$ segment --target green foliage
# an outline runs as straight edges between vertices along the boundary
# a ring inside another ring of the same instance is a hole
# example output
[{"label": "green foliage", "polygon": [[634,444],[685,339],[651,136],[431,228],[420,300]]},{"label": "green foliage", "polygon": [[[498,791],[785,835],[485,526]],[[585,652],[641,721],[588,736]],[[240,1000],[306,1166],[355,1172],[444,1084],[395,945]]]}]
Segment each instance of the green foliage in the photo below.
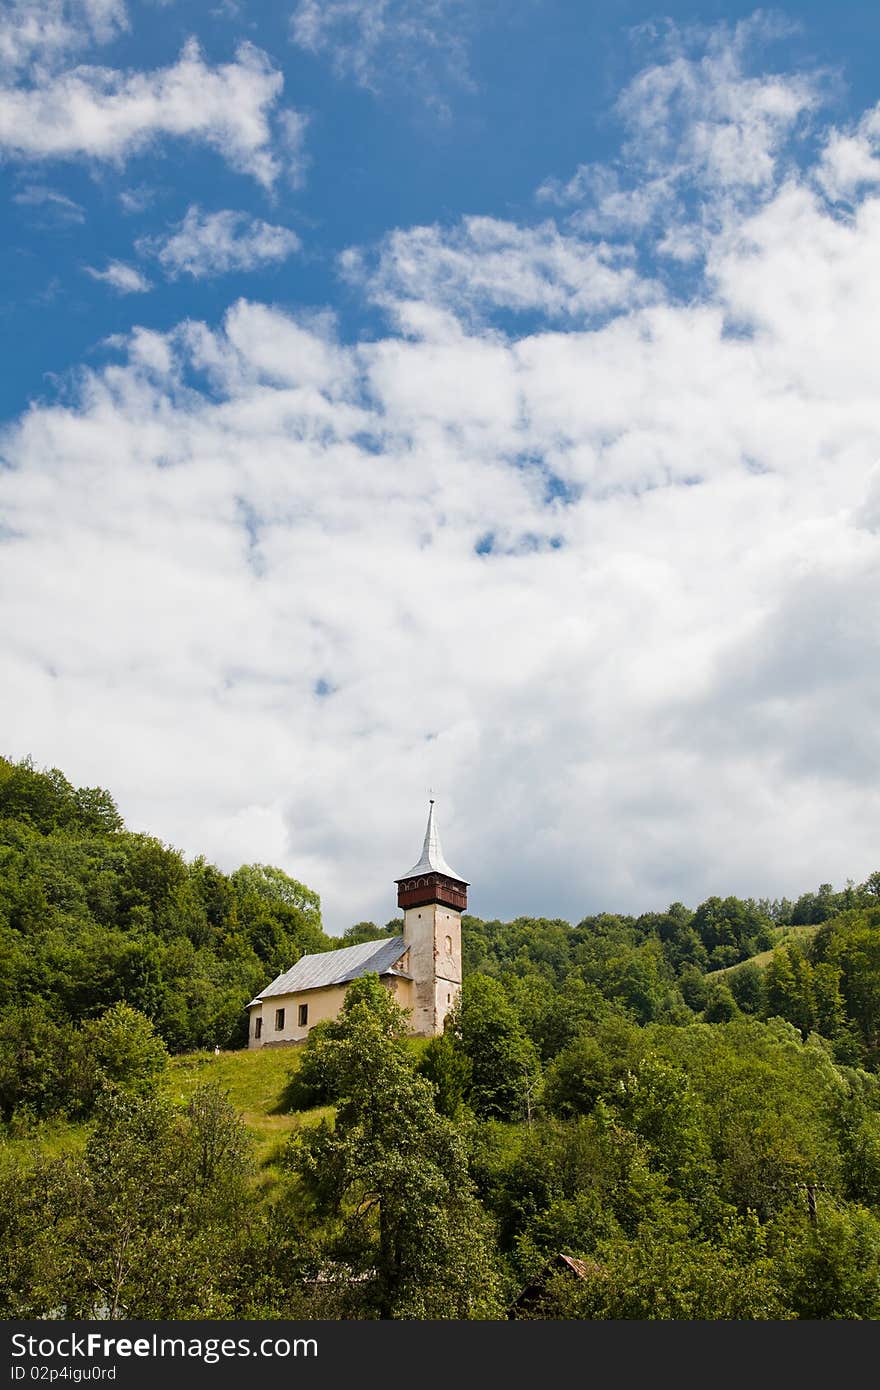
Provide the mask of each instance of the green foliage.
[{"label": "green foliage", "polygon": [[406,1018],[375,977],[366,976],[350,989],[341,1016],[324,1040],[326,1073],[338,1103],[335,1126],[323,1123],[291,1140],[289,1162],[327,1223],[322,1246],[329,1266],[347,1275],[340,1282],[342,1305],[364,1316],[419,1318],[491,1316],[499,1312],[497,1276],[493,1267],[488,1224],[474,1196],[462,1133],[435,1109],[432,1085],[416,1072],[402,1042]]},{"label": "green foliage", "polygon": [[830,1007],[836,1015],[845,1014],[860,1039],[866,1063],[874,1069],[880,1061],[880,908],[872,907],[864,910],[852,910],[827,923],[814,940],[812,953],[814,961],[829,968],[835,981],[839,981],[839,1002],[836,998]]},{"label": "green foliage", "polygon": [[257,863],[241,866],[230,878],[236,891],[243,896],[251,894],[271,903],[279,903],[298,909],[311,918],[316,925],[320,925],[320,899],[318,895],[280,869],[270,865]]},{"label": "green foliage", "polygon": [[79,1051],[84,1070],[93,1074],[97,1085],[112,1085],[131,1092],[147,1093],[167,1064],[168,1052],[149,1019],[125,1003],[121,1002],[112,1006],[100,1018],[86,1021],[79,1034]]},{"label": "green foliage", "polygon": [[823,1047],[801,1042],[797,1031],[782,1023],[772,1027],[742,1018],[727,1024],[656,1030],[650,1038],[655,1051],[686,1071],[699,1112],[715,1187],[720,1198],[744,1213],[750,1209],[764,1219],[797,1200],[797,1183],[822,1180],[836,1185],[839,1179],[833,1113],[846,1086]]},{"label": "green foliage", "polygon": [[235,1208],[244,1198],[243,1179],[252,1172],[253,1142],[226,1094],[209,1084],[202,1084],[196,1090],[185,1109],[189,1130],[185,1162],[191,1177],[192,1189],[216,1207]]},{"label": "green foliage", "polygon": [[[29,761],[15,764],[0,758],[0,1020],[19,1008],[34,1009],[59,1027],[99,1017],[120,1001],[148,1016],[170,1050],[242,1043],[246,1036],[245,1004],[276,973],[291,966],[302,953],[330,947],[321,929],[319,897],[280,870],[264,865],[247,865],[228,877],[201,858],[188,865],[181,854],[153,837],[126,832],[110,796],[99,789],[75,789],[58,771],[38,772]],[[9,1106],[3,1095],[3,1044],[0,1040],[0,1105]]]},{"label": "green foliage", "polygon": [[289,1077],[284,1096],[284,1105],[293,1110],[303,1110],[332,1102],[335,1098],[332,1092],[332,1076],[327,1064],[328,1050],[333,1022],[325,1019],[311,1028],[297,1064],[289,1072]]},{"label": "green foliage", "polygon": [[684,1003],[695,1012],[700,1012],[706,1007],[709,997],[709,987],[704,974],[692,964],[688,964],[682,970],[678,980],[679,987]]},{"label": "green foliage", "polygon": [[241,866],[231,875],[230,882],[236,895],[238,920],[247,940],[260,959],[268,964],[273,973],[278,973],[290,967],[300,955],[329,949],[332,944],[324,935],[321,926],[319,896],[278,868],[262,864]]},{"label": "green foliage", "polygon": [[518,1119],[526,1115],[532,1087],[540,1073],[540,1065],[534,1046],[524,1031],[500,984],[487,976],[473,975],[465,982],[460,999],[448,1022],[451,1038],[467,1059],[470,1066],[470,1078],[466,1099],[480,1118]]},{"label": "green foliage", "polygon": [[522,1280],[528,1279],[556,1251],[588,1256],[603,1239],[633,1236],[643,1225],[661,1220],[670,1190],[662,1175],[651,1170],[647,1152],[637,1136],[620,1124],[609,1107],[600,1101],[591,1115],[563,1123],[544,1119],[514,1135],[500,1126],[487,1127],[472,1163],[481,1197],[498,1222],[502,1248],[509,1252]]},{"label": "green foliage", "polygon": [[15,763],[0,756],[0,817],[23,823],[46,835],[60,829],[86,833],[111,834],[122,829],[122,820],[111,796],[101,788],[74,788],[57,768],[38,773],[30,757]]},{"label": "green foliage", "polygon": [[737,1008],[744,1013],[757,1016],[761,1015],[765,1000],[764,974],[758,966],[748,961],[727,975],[726,982]]},{"label": "green foliage", "polygon": [[635,1241],[602,1243],[587,1278],[581,1282],[558,1275],[549,1283],[539,1315],[545,1317],[590,1319],[681,1320],[724,1320],[785,1319],[795,1316],[787,1307],[775,1263],[766,1253],[766,1238],[753,1218],[733,1224],[711,1243],[677,1239],[658,1233]]},{"label": "green foliage", "polygon": [[610,1018],[594,1026],[585,1028],[579,1037],[561,1052],[548,1069],[545,1085],[545,1103],[553,1113],[563,1118],[591,1112],[600,1098],[609,1097],[617,1092],[625,1077],[641,1053],[641,1031],[626,1019]]},{"label": "green foliage", "polygon": [[753,900],[744,901],[734,897],[710,897],[696,909],[690,925],[706,949],[711,968],[722,968],[770,947],[773,941],[772,923]]},{"label": "green foliage", "polygon": [[435,1105],[439,1113],[451,1119],[459,1118],[472,1085],[472,1067],[469,1058],[460,1048],[456,1048],[448,1032],[430,1040],[422,1055],[417,1069],[430,1083],[433,1089]]},{"label": "green foliage", "polygon": [[17,1116],[19,1121],[26,1116],[44,1117],[69,1106],[76,1093],[78,1083],[74,1029],[57,1022],[38,1004],[9,1009],[0,1020],[0,1115],[6,1123]]},{"label": "green foliage", "polygon": [[805,1033],[811,1029],[814,1012],[812,985],[812,971],[804,955],[795,948],[785,947],[775,952],[766,968],[764,976],[764,989],[765,1009],[769,1016],[778,1016],[786,1019]]},{"label": "green foliage", "polygon": [[594,983],[587,983],[577,974],[569,973],[557,985],[542,975],[524,974],[503,978],[504,987],[525,1032],[530,1037],[543,1061],[552,1059],[571,1041],[578,1036],[585,1025],[600,1019],[619,1015],[624,1011],[617,1003],[606,998]]},{"label": "green foliage", "polygon": [[70,1305],[71,1247],[77,1239],[85,1193],[85,1180],[79,1168],[70,1161],[39,1162],[32,1165],[16,1164],[6,1159],[0,1150],[0,1315],[3,1319],[56,1317]]},{"label": "green foliage", "polygon": [[644,914],[638,918],[636,925],[641,932],[649,932],[658,939],[668,962],[679,973],[687,967],[705,970],[708,960],[708,953],[694,926],[694,915],[682,903],[672,903],[665,913]]},{"label": "green foliage", "polygon": [[[873,906],[849,908],[827,920],[809,940],[784,940],[768,956],[762,968],[752,961],[707,981],[708,994],[704,1016],[710,1021],[723,1021],[717,1008],[712,1009],[713,991],[729,989],[739,1009],[760,1017],[779,1017],[794,1025],[805,1038],[813,1031],[830,1041],[840,1062],[861,1064],[875,1070],[880,1060],[880,909]],[[695,1003],[699,994],[691,977],[682,981],[683,993]],[[870,899],[866,889],[852,891]],[[824,895],[837,901],[842,895]]]},{"label": "green foliage", "polygon": [[341,948],[394,936],[397,923],[393,922],[384,928],[371,921],[360,921],[347,928],[334,944],[337,948]]},{"label": "green foliage", "polygon": [[638,1136],[647,1149],[651,1166],[665,1176],[672,1189],[691,1199],[698,1199],[703,1192],[710,1161],[709,1142],[703,1109],[696,1086],[685,1069],[652,1051],[643,1056],[621,1081],[617,1089],[615,1108],[626,1127]]},{"label": "green foliage", "polygon": [[[107,1092],[100,1102],[96,1124],[83,1155],[36,1166],[22,1183],[22,1174],[13,1170],[0,1174],[0,1191],[5,1215],[0,1226],[0,1267],[7,1271],[5,1315],[14,1317],[123,1318],[231,1317],[234,1303],[226,1286],[246,1234],[235,1218],[245,1203],[248,1145],[237,1116],[206,1096],[184,1116],[165,1099]],[[34,1242],[24,1255],[19,1246],[24,1237]]]},{"label": "green foliage", "polygon": [[833,1064],[825,1047],[812,1040],[802,1044],[796,1031],[780,1021],[772,1026],[740,1019],[728,1024],[620,1030],[606,1023],[565,1050],[548,1071],[544,1101],[560,1117],[591,1113],[602,1104],[648,1145],[653,1167],[664,1173],[672,1188],[692,1201],[712,1195],[743,1213],[750,1209],[766,1218],[795,1201],[799,1182],[840,1183],[840,1128],[836,1116],[850,1085]]},{"label": "green foliage", "polygon": [[807,1319],[875,1319],[880,1317],[880,1220],[869,1210],[856,1206],[842,1212],[825,1207],[813,1226],[802,1220],[793,1227],[787,1223],[777,1231],[781,1282],[786,1301],[796,1317]]},{"label": "green foliage", "polygon": [[97,1019],[87,1020],[79,1029],[51,1018],[37,1005],[9,1011],[0,1022],[0,1113],[3,1119],[21,1124],[25,1117],[45,1117],[57,1113],[89,1115],[100,1093],[109,1087],[132,1092],[146,1092],[166,1065],[167,1051],[148,1018],[124,1004],[115,1005]]},{"label": "green foliage", "polygon": [[351,1016],[365,1012],[375,1026],[380,1026],[389,1038],[399,1041],[407,1035],[406,1016],[388,990],[384,988],[375,973],[368,973],[349,984],[339,1019],[320,1022],[310,1030],[297,1065],[292,1069],[284,1101],[293,1109],[306,1109],[338,1100],[338,1067],[336,1061],[340,1036],[346,1036]]},{"label": "green foliage", "polygon": [[730,987],[725,978],[709,980],[703,1017],[706,1022],[713,1023],[723,1023],[728,1022],[734,1018],[738,1012],[736,1002]]},{"label": "green foliage", "polygon": [[[197,1085],[183,1108],[152,1096],[104,1090],[85,1152],[23,1169],[0,1157],[0,1316],[41,1316],[62,1308],[69,1316],[372,1317],[493,1316],[563,1251],[587,1262],[587,1280],[554,1273],[527,1315],[560,1318],[877,1317],[877,1200],[880,1187],[880,1085],[872,1075],[835,1065],[828,1043],[783,1021],[638,1025],[616,1014],[589,1023],[548,1066],[544,1101],[529,1123],[444,1117],[425,1072],[445,1073],[434,1057],[462,1056],[453,1038],[437,1039],[417,1054],[405,1037],[406,1018],[375,976],[354,985],[341,1016],[323,1034],[325,1080],[338,1106],[335,1121],[303,1122],[269,1204],[254,1185],[250,1145],[226,1096]],[[815,1226],[808,1219],[807,1191],[812,1184],[817,1202]]]},{"label": "green foliage", "polygon": [[840,1154],[841,1174],[845,1195],[852,1201],[867,1206],[880,1208],[880,1113],[868,1105],[863,1095],[854,1090],[850,1090],[840,1098],[837,1114],[837,1135]]}]

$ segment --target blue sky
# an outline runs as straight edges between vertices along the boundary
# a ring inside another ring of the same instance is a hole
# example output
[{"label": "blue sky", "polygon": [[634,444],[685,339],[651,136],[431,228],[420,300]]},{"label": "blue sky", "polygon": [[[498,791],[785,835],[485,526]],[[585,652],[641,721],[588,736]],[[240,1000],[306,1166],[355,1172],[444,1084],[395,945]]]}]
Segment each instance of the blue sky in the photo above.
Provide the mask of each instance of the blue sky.
[{"label": "blue sky", "polygon": [[[346,337],[378,331],[373,314],[341,284],[335,258],[348,246],[374,243],[392,228],[427,223],[451,224],[465,212],[534,223],[547,213],[534,194],[549,175],[564,179],[580,164],[615,157],[622,133],[613,108],[620,91],[659,46],[651,37],[673,22],[682,26],[732,24],[755,13],[750,4],[593,5],[564,0],[513,0],[508,4],[441,3],[432,19],[429,5],[388,4],[387,31],[367,54],[361,75],[333,60],[334,48],[357,45],[361,32],[355,21],[328,26],[326,45],[313,52],[294,41],[295,4],[243,3],[207,7],[157,1],[128,5],[113,37],[63,53],[62,69],[76,60],[129,72],[154,72],[174,65],[188,39],[197,38],[208,66],[230,63],[243,40],[259,47],[284,83],[273,110],[293,109],[307,118],[301,187],[282,174],[266,189],[195,138],[154,138],[130,155],[107,161],[87,157],[41,160],[8,158],[3,171],[8,190],[1,283],[4,327],[15,346],[2,381],[2,412],[7,418],[50,387],[50,376],[96,359],[102,340],[137,323],[164,330],[186,316],[214,318],[240,293],[296,308],[333,306]],[[858,114],[875,96],[880,15],[874,6],[813,3],[785,12],[797,25],[777,41],[756,44],[752,64],[790,71],[822,65],[834,70],[831,114]],[[162,236],[196,201],[206,212],[233,209],[294,231],[302,240],[302,253],[240,272],[167,280],[149,258],[132,250],[140,239]],[[135,265],[154,287],[135,303],[83,270],[115,261]],[[418,14],[432,32],[409,38],[394,31]],[[129,210],[119,201],[127,193],[150,198],[143,210]]]},{"label": "blue sky", "polygon": [[0,23],[0,149],[6,213],[0,291],[6,351],[0,419],[5,751],[114,789],[131,824],[222,862],[276,861],[321,892],[330,929],[393,911],[392,879],[418,848],[428,785],[434,787],[448,854],[474,879],[474,908],[485,915],[651,908],[716,892],[789,893],[876,869],[880,400],[876,350],[880,12],[866,4],[593,6],[568,0],[340,0],[190,5],[173,0],[17,0]]}]

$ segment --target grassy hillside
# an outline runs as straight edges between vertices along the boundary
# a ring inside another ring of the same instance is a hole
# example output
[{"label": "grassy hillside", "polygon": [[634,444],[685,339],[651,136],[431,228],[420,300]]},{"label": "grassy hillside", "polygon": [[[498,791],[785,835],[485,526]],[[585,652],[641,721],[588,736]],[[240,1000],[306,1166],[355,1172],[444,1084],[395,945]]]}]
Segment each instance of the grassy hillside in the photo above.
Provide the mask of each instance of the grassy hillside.
[{"label": "grassy hillside", "polygon": [[[315,1124],[332,1113],[332,1107],[326,1106],[287,1114],[284,1095],[292,1072],[297,1066],[302,1052],[296,1047],[225,1051],[199,1051],[171,1057],[167,1068],[160,1078],[158,1089],[183,1108],[201,1084],[211,1084],[226,1094],[255,1139],[259,1185],[271,1185],[276,1175],[276,1165],[287,1138],[292,1132]],[[33,1128],[24,1128],[18,1133],[7,1130],[0,1137],[0,1149],[10,1157],[36,1155],[52,1158],[83,1148],[91,1125],[58,1117]],[[417,1054],[426,1046],[426,1039],[411,1039],[406,1045]]]},{"label": "grassy hillside", "polygon": [[257,1160],[261,1169],[271,1169],[290,1133],[296,1128],[315,1123],[330,1111],[329,1107],[320,1107],[304,1113],[284,1113],[284,1095],[291,1073],[297,1066],[300,1053],[299,1048],[268,1048],[251,1051],[197,1052],[174,1056],[162,1078],[162,1088],[175,1102],[185,1105],[199,1086],[205,1083],[216,1086],[226,1093],[257,1141]]},{"label": "grassy hillside", "polygon": [[[288,1136],[294,1129],[316,1123],[331,1111],[329,1106],[294,1114],[284,1113],[284,1092],[300,1054],[296,1047],[254,1051],[194,1052],[172,1057],[159,1082],[159,1089],[177,1104],[185,1106],[200,1084],[215,1085],[225,1093],[256,1140],[256,1158],[262,1182],[271,1182],[274,1166]],[[81,1149],[86,1144],[90,1124],[57,1117],[36,1127],[22,1127],[19,1132],[7,1130],[0,1139],[0,1147],[9,1156],[39,1155],[52,1158]]]},{"label": "grassy hillside", "polygon": [[707,979],[728,975],[740,970],[746,965],[766,966],[778,950],[787,945],[796,943],[805,947],[813,938],[819,929],[819,925],[804,925],[800,926],[787,926],[780,929],[778,939],[772,948],[751,956],[748,959],[727,967],[706,973]]}]

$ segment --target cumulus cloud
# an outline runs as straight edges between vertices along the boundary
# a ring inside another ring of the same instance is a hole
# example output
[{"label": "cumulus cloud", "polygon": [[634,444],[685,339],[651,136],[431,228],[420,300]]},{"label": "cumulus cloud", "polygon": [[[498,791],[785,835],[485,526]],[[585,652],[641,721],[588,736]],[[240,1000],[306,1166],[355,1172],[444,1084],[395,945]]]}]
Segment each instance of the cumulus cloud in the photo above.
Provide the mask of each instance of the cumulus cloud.
[{"label": "cumulus cloud", "polygon": [[[805,131],[824,96],[825,74],[755,70],[761,47],[786,36],[786,27],[779,21],[760,13],[729,28],[723,25],[711,30],[668,28],[663,59],[641,70],[622,92],[614,108],[626,134],[619,159],[606,164],[582,164],[568,179],[550,178],[537,190],[540,200],[578,209],[571,222],[581,231],[630,237],[649,233],[660,251],[678,260],[693,260],[732,209],[740,212],[756,205],[792,170],[792,146]],[[694,192],[699,193],[700,215],[694,217]]]},{"label": "cumulus cloud", "polygon": [[834,129],[830,132],[817,173],[817,183],[833,202],[851,202],[854,193],[880,183],[880,104],[864,114],[851,130]]},{"label": "cumulus cloud", "polygon": [[[707,52],[693,58],[682,52],[639,73],[623,92],[617,104],[630,136],[642,155],[668,166],[684,166],[703,182],[721,188],[766,188],[773,182],[777,160],[794,126],[817,102],[816,75],[762,73],[750,76],[746,62],[755,45],[755,19],[738,24],[729,37],[724,28],[714,31]],[[774,25],[769,37],[780,36]]]},{"label": "cumulus cloud", "polygon": [[111,260],[103,271],[86,265],[83,269],[94,279],[106,283],[120,294],[141,293],[149,291],[152,287],[149,281],[136,268],[118,260]]},{"label": "cumulus cloud", "polygon": [[436,226],[394,231],[386,239],[375,258],[351,251],[342,256],[342,270],[350,277],[368,284],[372,297],[389,307],[415,301],[475,314],[484,309],[506,308],[513,311],[538,313],[553,319],[570,320],[650,300],[653,291],[612,247],[562,235],[552,222],[529,228],[492,218],[471,216],[449,231]]},{"label": "cumulus cloud", "polygon": [[180,223],[165,236],[141,239],[138,243],[139,252],[156,256],[169,278],[173,279],[184,273],[200,278],[236,271],[248,271],[283,261],[299,249],[299,238],[289,228],[269,224],[239,211],[225,210],[209,213],[192,204]]},{"label": "cumulus cloud", "polygon": [[218,151],[234,169],[250,175],[264,186],[271,186],[281,171],[281,162],[273,147],[272,117],[283,88],[283,77],[263,52],[247,42],[239,46],[233,62],[212,66],[206,62],[195,39],[190,39],[173,65],[145,73],[84,65],[46,76],[35,84],[0,87],[0,151],[19,160],[88,158],[122,165],[129,156],[161,138],[178,138],[200,142]]},{"label": "cumulus cloud", "polygon": [[[418,853],[428,785],[435,787],[448,856],[473,880],[473,908],[482,915],[648,908],[719,892],[785,894],[877,868],[880,666],[876,595],[880,571],[880,386],[874,340],[880,308],[880,198],[862,184],[844,214],[820,192],[816,166],[760,182],[711,229],[693,212],[707,271],[698,294],[677,295],[637,275],[605,297],[606,311],[573,318],[564,303],[593,282],[588,238],[502,223],[404,230],[365,271],[378,274],[396,318],[370,341],[344,343],[331,320],[241,301],[217,325],[187,321],[168,331],[133,330],[104,365],[83,370],[59,400],[34,405],[2,439],[5,541],[0,546],[0,582],[14,598],[0,613],[7,748],[114,787],[131,822],[226,864],[273,859],[321,891],[331,929],[394,912],[393,879]],[[528,308],[527,320],[487,323],[486,306]]]}]

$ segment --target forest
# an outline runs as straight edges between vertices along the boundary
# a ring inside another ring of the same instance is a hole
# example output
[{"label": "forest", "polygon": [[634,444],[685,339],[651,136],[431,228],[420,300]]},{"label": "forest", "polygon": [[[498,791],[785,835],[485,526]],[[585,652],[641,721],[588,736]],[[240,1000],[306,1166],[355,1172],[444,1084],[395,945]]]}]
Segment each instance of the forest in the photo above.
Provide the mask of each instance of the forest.
[{"label": "forest", "polygon": [[[268,980],[305,954],[397,932],[401,921],[355,923],[339,938],[324,934],[318,893],[277,868],[255,862],[230,873],[126,828],[109,791],[74,787],[60,771],[0,758],[0,1315],[4,1318],[245,1319],[872,1319],[880,1317],[880,871],[838,890],[826,883],[794,900],[722,896],[634,916],[605,912],[579,920],[463,918],[464,985],[444,1036],[426,1041],[407,1037],[406,1017],[375,975],[352,983],[339,1019],[314,1027],[304,1047],[247,1054],[245,1004]],[[248,1061],[248,1087],[266,1089],[264,1134],[231,1088],[209,1078],[217,1046],[230,1069]]]}]

